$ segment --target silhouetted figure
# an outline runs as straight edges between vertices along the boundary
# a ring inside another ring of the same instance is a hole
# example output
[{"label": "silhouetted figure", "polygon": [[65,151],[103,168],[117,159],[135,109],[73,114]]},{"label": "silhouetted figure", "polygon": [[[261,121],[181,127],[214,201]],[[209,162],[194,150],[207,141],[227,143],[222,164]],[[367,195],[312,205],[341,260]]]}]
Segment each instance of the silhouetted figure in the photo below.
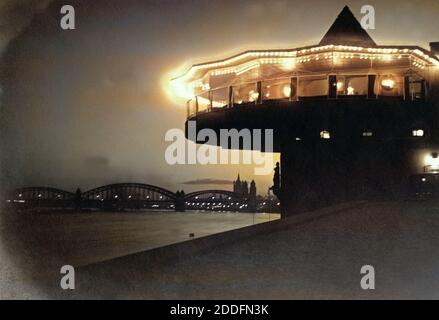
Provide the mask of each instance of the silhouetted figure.
[{"label": "silhouetted figure", "polygon": [[272,190],[274,195],[276,195],[279,200],[281,200],[281,190],[280,171],[280,164],[278,161],[275,168],[274,169],[273,186],[269,189]]}]

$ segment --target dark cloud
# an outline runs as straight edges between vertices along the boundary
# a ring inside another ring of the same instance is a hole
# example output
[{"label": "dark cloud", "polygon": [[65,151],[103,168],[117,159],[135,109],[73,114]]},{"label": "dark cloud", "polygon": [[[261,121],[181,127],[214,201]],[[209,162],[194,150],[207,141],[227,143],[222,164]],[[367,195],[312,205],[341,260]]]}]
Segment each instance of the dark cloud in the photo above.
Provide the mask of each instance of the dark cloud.
[{"label": "dark cloud", "polygon": [[12,39],[18,35],[31,21],[34,15],[45,9],[52,0],[0,0],[0,52],[2,52],[9,42]]}]

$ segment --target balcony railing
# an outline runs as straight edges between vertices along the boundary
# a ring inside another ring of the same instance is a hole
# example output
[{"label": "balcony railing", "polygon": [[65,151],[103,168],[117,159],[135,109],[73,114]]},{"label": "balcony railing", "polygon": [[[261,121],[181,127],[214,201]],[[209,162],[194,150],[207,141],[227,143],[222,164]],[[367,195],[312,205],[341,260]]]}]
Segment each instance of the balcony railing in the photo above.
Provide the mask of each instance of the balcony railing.
[{"label": "balcony railing", "polygon": [[201,113],[252,104],[256,105],[271,101],[297,101],[317,99],[378,99],[388,97],[399,97],[406,100],[417,101],[424,100],[426,96],[426,84],[424,80],[412,80],[409,76],[403,77],[393,77],[378,75],[347,76],[343,75],[314,75],[286,78],[279,78],[245,83],[212,89],[199,94],[187,102],[187,112],[188,118]]},{"label": "balcony railing", "polygon": [[424,166],[424,173],[437,174],[439,173],[439,166],[437,165],[426,165],[428,166]]}]

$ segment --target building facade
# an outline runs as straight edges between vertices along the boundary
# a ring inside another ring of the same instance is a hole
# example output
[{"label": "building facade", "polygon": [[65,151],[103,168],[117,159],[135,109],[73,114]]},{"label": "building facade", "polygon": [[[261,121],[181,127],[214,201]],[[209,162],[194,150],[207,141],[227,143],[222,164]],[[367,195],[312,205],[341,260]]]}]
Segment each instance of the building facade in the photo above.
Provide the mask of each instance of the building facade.
[{"label": "building facade", "polygon": [[283,215],[289,215],[306,209],[354,199],[390,199],[403,196],[411,186],[434,180],[439,172],[439,74],[438,43],[432,43],[430,50],[410,45],[378,45],[361,26],[349,8],[345,7],[318,45],[293,49],[248,51],[226,59],[192,66],[185,74],[173,81],[173,85],[187,98],[188,120],[197,121],[197,130],[209,129],[274,129],[274,151],[281,153],[281,172],[278,196],[281,200]]}]

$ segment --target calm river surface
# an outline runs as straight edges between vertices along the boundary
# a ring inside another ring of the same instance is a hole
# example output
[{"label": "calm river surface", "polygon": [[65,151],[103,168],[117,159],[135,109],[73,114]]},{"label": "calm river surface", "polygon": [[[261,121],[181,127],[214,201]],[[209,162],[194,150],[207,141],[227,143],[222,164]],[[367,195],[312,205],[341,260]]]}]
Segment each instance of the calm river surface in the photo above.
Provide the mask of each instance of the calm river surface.
[{"label": "calm river surface", "polygon": [[193,233],[196,238],[273,220],[280,219],[280,214],[245,213],[188,212],[140,211],[142,212],[76,212],[22,213],[11,212],[5,213],[2,225],[2,233],[6,235],[6,243],[10,250],[18,253],[23,251],[39,260],[46,256],[49,260],[56,257],[62,259],[67,264],[78,266],[106,260],[183,241],[190,240],[189,234]]}]

